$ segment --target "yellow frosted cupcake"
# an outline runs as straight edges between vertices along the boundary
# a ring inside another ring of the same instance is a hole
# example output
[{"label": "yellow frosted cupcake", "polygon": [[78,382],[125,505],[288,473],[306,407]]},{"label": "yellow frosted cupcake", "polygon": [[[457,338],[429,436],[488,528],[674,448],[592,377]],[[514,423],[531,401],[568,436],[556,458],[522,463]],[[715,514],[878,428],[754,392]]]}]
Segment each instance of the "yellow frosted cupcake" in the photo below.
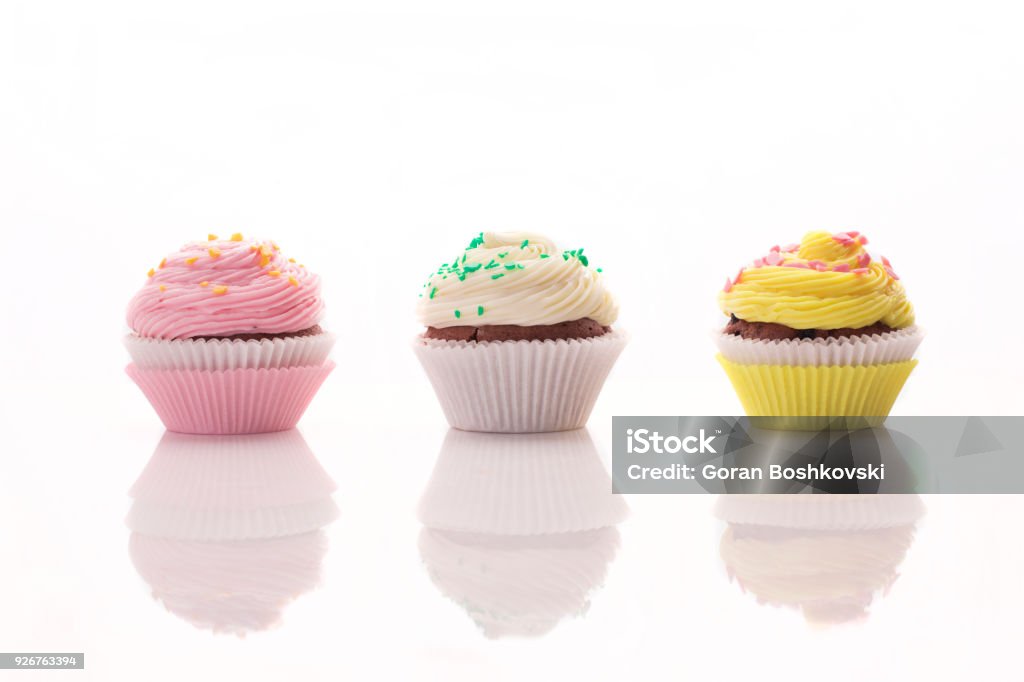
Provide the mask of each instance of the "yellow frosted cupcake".
[{"label": "yellow frosted cupcake", "polygon": [[730,319],[716,338],[719,360],[736,390],[748,416],[779,418],[768,425],[789,428],[817,428],[837,417],[859,426],[873,426],[883,422],[917,361],[912,358],[924,334],[915,325],[914,311],[898,278],[887,258],[875,258],[866,251],[867,238],[857,232],[830,233],[819,231],[807,233],[801,243],[782,247],[776,246],[728,280],[719,295],[719,307]]}]

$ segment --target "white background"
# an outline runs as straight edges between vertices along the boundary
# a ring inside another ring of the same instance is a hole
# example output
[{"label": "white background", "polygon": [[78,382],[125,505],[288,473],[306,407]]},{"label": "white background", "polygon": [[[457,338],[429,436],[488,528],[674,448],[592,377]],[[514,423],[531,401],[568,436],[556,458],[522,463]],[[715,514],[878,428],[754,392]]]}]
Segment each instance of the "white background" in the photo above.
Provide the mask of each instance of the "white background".
[{"label": "white background", "polygon": [[[621,325],[633,335],[597,406],[589,428],[603,454],[612,414],[732,414],[740,407],[714,358],[708,330],[721,323],[714,299],[726,276],[773,244],[795,241],[808,229],[859,229],[894,263],[929,334],[895,412],[902,414],[1021,414],[1019,268],[1024,222],[1024,44],[1014,3],[607,3],[603,2],[429,3],[6,2],[0,5],[0,267],[3,452],[0,456],[0,650],[86,650],[93,679],[120,679],[155,664],[158,677],[238,669],[273,680],[298,665],[309,678],[339,670],[361,678],[385,672],[425,678],[629,675],[780,678],[808,675],[958,678],[974,665],[1006,680],[1010,637],[1022,605],[1016,498],[935,498],[895,588],[867,622],[825,633],[810,629],[793,613],[759,607],[726,581],[709,499],[633,499],[621,550],[589,612],[540,640],[487,642],[458,608],[436,592],[418,562],[414,508],[444,436],[444,419],[407,344],[417,329],[412,311],[424,277],[481,229],[544,231],[566,248],[584,246],[621,300]],[[194,630],[152,601],[127,556],[126,491],[154,449],[163,428],[124,372],[123,308],[150,268],[184,241],[237,231],[272,239],[322,276],[338,366],[300,425],[310,446],[338,483],[342,520],[333,525],[323,590],[297,600],[278,629],[239,640]]]}]

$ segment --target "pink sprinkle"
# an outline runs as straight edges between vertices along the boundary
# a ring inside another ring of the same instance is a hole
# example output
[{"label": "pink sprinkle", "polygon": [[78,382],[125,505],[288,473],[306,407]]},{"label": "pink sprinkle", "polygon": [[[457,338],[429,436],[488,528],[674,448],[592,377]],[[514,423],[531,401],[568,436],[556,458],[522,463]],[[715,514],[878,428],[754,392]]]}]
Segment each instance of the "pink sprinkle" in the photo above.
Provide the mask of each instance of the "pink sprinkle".
[{"label": "pink sprinkle", "polygon": [[847,234],[851,237],[855,238],[859,236],[861,232],[857,231],[847,231],[846,235]]},{"label": "pink sprinkle", "polygon": [[808,262],[808,266],[818,271],[824,271],[828,270],[828,266],[823,262],[819,260],[812,260]]},{"label": "pink sprinkle", "polygon": [[900,279],[892,269],[888,267],[885,268],[885,269],[887,273],[891,278],[895,280],[899,280]]},{"label": "pink sprinkle", "polygon": [[858,255],[857,259],[857,263],[860,268],[866,268],[870,264],[871,260],[871,256],[867,253],[863,253]]},{"label": "pink sprinkle", "polygon": [[832,235],[834,240],[845,245],[849,244],[852,240],[852,237],[849,233],[843,232]]},{"label": "pink sprinkle", "polygon": [[783,267],[801,268],[805,269],[809,269],[809,266],[807,264],[800,262],[789,262],[791,263],[786,263]]},{"label": "pink sprinkle", "polygon": [[778,252],[780,251],[780,247],[779,245],[775,245],[771,247],[770,251],[773,252]]},{"label": "pink sprinkle", "polygon": [[745,267],[741,267],[737,273],[736,277],[735,278],[734,284],[736,284],[740,283],[741,277],[745,269]]},{"label": "pink sprinkle", "polygon": [[764,258],[765,264],[771,266],[776,266],[780,265],[783,261],[782,257],[778,251],[772,251],[769,255]]},{"label": "pink sprinkle", "polygon": [[763,258],[759,258],[755,260],[753,264],[755,268],[759,268],[764,266],[765,262]]},{"label": "pink sprinkle", "polygon": [[858,275],[863,274],[865,274],[869,272],[869,268],[856,268],[858,269],[853,269],[851,272]]},{"label": "pink sprinkle", "polygon": [[784,247],[781,251],[788,252],[795,252],[799,250],[800,244],[796,243],[792,243]]},{"label": "pink sprinkle", "polygon": [[727,278],[726,283],[723,289],[724,293],[728,293],[732,290],[733,286],[733,283],[731,279]]},{"label": "pink sprinkle", "polygon": [[868,243],[868,238],[865,236],[861,235],[859,238],[861,245],[867,245]]},{"label": "pink sprinkle", "polygon": [[882,256],[881,259],[883,263],[886,267],[891,267],[891,263],[890,262],[886,257]]},{"label": "pink sprinkle", "polygon": [[838,272],[850,272],[850,265],[843,263],[845,264],[840,264],[833,267],[833,271]]}]

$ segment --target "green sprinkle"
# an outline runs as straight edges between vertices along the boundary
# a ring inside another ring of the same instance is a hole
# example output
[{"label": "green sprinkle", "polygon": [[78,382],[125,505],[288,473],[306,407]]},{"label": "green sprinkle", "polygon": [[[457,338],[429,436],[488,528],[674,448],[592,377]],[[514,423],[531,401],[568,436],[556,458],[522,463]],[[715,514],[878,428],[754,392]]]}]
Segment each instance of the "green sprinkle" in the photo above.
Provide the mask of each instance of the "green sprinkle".
[{"label": "green sprinkle", "polygon": [[461,262],[464,263],[465,263],[467,257],[467,253],[463,253],[461,258]]},{"label": "green sprinkle", "polygon": [[545,253],[546,254],[541,254],[540,257],[541,259],[545,259],[550,257],[550,255]]},{"label": "green sprinkle", "polygon": [[523,249],[529,244],[529,240],[528,239],[524,239],[520,246],[521,249]]},{"label": "green sprinkle", "polygon": [[483,244],[484,240],[482,231],[470,242],[470,243],[466,250],[476,248]]},{"label": "green sprinkle", "polygon": [[478,316],[482,316],[484,313],[484,308],[481,304],[477,309]]},{"label": "green sprinkle", "polygon": [[498,256],[500,258],[505,258],[508,254],[510,252],[502,252],[504,253],[499,253]]},{"label": "green sprinkle", "polygon": [[469,273],[475,272],[480,269],[482,265],[478,263],[470,265],[467,265],[463,267],[464,272]]},{"label": "green sprinkle", "polygon": [[462,318],[461,317],[461,312],[457,309],[455,310],[454,311],[454,315],[456,319]]},{"label": "green sprinkle", "polygon": [[562,254],[563,260],[567,261],[569,257],[569,256],[568,252],[563,252]]},{"label": "green sprinkle", "polygon": [[518,264],[516,264],[516,268],[521,270],[524,269],[525,269],[525,265],[524,265],[520,263]]},{"label": "green sprinkle", "polygon": [[485,267],[484,265],[484,269],[491,269],[497,267],[498,267],[499,264],[492,259]]},{"label": "green sprinkle", "polygon": [[466,277],[466,273],[464,272],[458,274],[458,279],[461,281],[465,281]]},{"label": "green sprinkle", "polygon": [[603,272],[603,269],[599,267],[600,268],[596,268],[596,272],[601,273]]},{"label": "green sprinkle", "polygon": [[435,286],[431,291],[429,296],[430,300],[434,298],[438,290]]},{"label": "green sprinkle", "polygon": [[515,270],[516,268],[516,264],[505,264],[504,268],[507,270]]},{"label": "green sprinkle", "polygon": [[498,273],[500,274],[495,274],[490,277],[492,278],[490,279],[495,280],[504,276],[504,273]]}]

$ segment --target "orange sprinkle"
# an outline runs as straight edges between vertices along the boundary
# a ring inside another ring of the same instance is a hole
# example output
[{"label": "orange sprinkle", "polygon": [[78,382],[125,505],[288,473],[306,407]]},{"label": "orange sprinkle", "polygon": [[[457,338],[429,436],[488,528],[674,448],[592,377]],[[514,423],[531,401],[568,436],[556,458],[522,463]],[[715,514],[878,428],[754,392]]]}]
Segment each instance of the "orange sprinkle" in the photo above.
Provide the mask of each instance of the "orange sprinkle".
[{"label": "orange sprinkle", "polygon": [[280,247],[275,243],[272,243],[273,250],[276,251],[280,251]]},{"label": "orange sprinkle", "polygon": [[300,269],[301,268],[305,268],[305,265],[303,264],[299,264]]},{"label": "orange sprinkle", "polygon": [[231,235],[230,240],[233,241],[238,242],[243,240],[243,236],[242,233],[235,233]]},{"label": "orange sprinkle", "polygon": [[268,271],[267,275],[271,277],[279,277],[281,273],[277,270],[270,270],[272,271]]},{"label": "orange sprinkle", "polygon": [[250,246],[250,250],[253,251],[257,251],[259,250],[259,246],[255,244],[254,244]]},{"label": "orange sprinkle", "polygon": [[191,265],[195,263],[198,259],[198,257],[190,257],[185,260],[185,264]]},{"label": "orange sprinkle", "polygon": [[211,258],[216,258],[220,256],[221,254],[220,250],[215,247],[211,247],[208,251],[209,254]]},{"label": "orange sprinkle", "polygon": [[151,268],[148,272],[147,275],[149,277],[153,277],[155,274],[155,270]]},{"label": "orange sprinkle", "polygon": [[297,261],[293,258],[290,258],[288,259],[290,263],[294,263]]},{"label": "orange sprinkle", "polygon": [[269,256],[265,255],[261,255],[260,260],[260,267],[264,267],[269,264],[270,260],[271,260]]},{"label": "orange sprinkle", "polygon": [[166,265],[166,258],[165,258],[163,259],[162,259],[158,267],[161,269],[163,269]]},{"label": "orange sprinkle", "polygon": [[214,241],[218,239],[218,236],[214,234],[210,233],[212,234],[208,234],[208,241]]},{"label": "orange sprinkle", "polygon": [[289,277],[289,284],[298,287],[299,283],[297,279],[294,277]]},{"label": "orange sprinkle", "polygon": [[208,281],[203,281],[199,283],[200,288],[201,287],[206,287],[210,284],[209,283]]},{"label": "orange sprinkle", "polygon": [[160,284],[159,289],[161,292],[165,292],[166,291],[166,287],[165,285],[161,285]]},{"label": "orange sprinkle", "polygon": [[228,290],[228,286],[216,286],[213,290],[213,294],[218,295],[222,295],[226,294]]}]

